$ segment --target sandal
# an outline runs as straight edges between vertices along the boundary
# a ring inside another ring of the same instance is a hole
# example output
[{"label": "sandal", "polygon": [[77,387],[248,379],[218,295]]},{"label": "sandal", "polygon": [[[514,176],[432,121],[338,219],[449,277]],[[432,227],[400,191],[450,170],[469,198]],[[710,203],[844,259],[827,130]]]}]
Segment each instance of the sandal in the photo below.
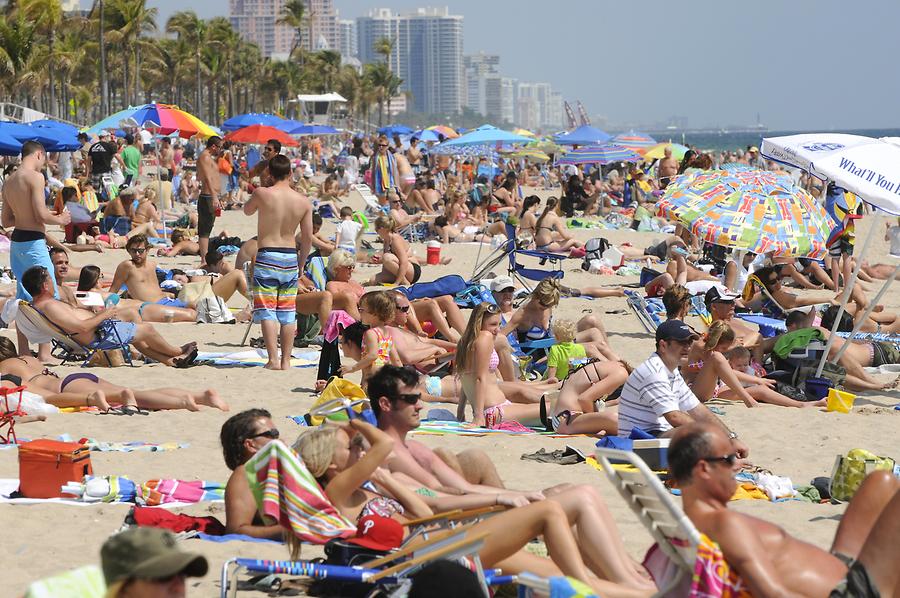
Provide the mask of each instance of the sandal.
[{"label": "sandal", "polygon": [[181,369],[189,368],[196,364],[195,363],[198,354],[198,350],[195,346],[185,357],[181,358],[177,358],[173,359],[173,363],[174,367]]},{"label": "sandal", "polygon": [[133,416],[134,415],[142,415],[146,416],[150,414],[148,410],[144,410],[135,405],[122,405],[119,409],[123,415]]}]

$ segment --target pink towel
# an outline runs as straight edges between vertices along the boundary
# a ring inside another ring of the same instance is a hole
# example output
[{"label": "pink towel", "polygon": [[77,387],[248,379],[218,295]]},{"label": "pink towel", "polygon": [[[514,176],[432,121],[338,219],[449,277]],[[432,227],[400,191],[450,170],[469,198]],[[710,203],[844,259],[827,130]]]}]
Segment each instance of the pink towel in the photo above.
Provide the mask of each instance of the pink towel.
[{"label": "pink towel", "polygon": [[323,330],[323,334],[326,342],[332,343],[340,334],[341,330],[356,322],[356,320],[346,312],[342,310],[333,310],[330,314]]}]

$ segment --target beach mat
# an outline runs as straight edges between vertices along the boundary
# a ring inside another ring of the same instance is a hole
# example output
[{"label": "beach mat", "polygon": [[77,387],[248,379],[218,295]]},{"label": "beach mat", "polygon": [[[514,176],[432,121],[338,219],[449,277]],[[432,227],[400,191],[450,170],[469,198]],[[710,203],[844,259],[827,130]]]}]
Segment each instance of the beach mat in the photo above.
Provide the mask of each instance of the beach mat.
[{"label": "beach mat", "polygon": [[[10,498],[11,495],[19,489],[19,480],[14,478],[0,478],[0,504],[18,504],[22,505],[39,504],[58,504],[71,506],[86,507],[101,505],[119,504],[126,505],[134,505],[134,501],[96,502],[86,502],[70,498],[53,498],[47,499],[25,498]],[[154,505],[165,509],[190,506],[197,503],[193,502],[177,501],[179,502],[170,502],[159,505]],[[224,502],[221,500],[216,500],[210,502]]]},{"label": "beach mat", "polygon": [[[259,366],[264,366],[267,361],[267,355],[265,349],[248,349],[235,352],[200,352],[197,357],[198,361],[209,361],[215,366],[242,366],[246,367]],[[320,351],[315,351],[294,348],[292,352],[291,366],[295,368],[318,367]]]},{"label": "beach mat", "polygon": [[583,435],[566,435],[529,428],[522,430],[508,430],[477,427],[460,422],[439,420],[424,420],[417,429],[412,431],[411,434],[436,435],[482,436],[497,435],[538,435],[557,438],[577,437]]},{"label": "beach mat", "polygon": [[[189,443],[168,442],[166,443],[155,443],[140,441],[119,442],[99,441],[95,439],[87,438],[76,440],[69,434],[61,434],[54,439],[63,442],[77,442],[86,445],[93,452],[167,452],[190,447]],[[0,444],[0,450],[5,449],[12,449],[31,440],[27,438],[18,438],[18,444]]]}]

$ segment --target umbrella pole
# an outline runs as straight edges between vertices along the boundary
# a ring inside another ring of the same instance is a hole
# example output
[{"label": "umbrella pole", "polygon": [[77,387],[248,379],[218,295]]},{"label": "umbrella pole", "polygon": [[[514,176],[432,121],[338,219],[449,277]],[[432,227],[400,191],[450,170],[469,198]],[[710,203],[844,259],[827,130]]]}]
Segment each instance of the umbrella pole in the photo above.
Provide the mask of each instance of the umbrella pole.
[{"label": "umbrella pole", "polygon": [[159,144],[155,142],[154,145],[154,149],[157,162],[157,190],[158,202],[160,206],[160,216],[163,227],[163,238],[167,238],[165,215],[165,200],[162,193],[161,168],[159,148]]},{"label": "umbrella pole", "polygon": [[880,300],[900,273],[900,265],[897,265],[892,274],[885,282],[883,286],[872,301],[870,303],[862,316],[854,326],[847,340],[835,355],[832,361],[836,363],[850,345],[850,341],[859,330],[877,305]]},{"label": "umbrella pole", "polygon": [[834,321],[826,346],[819,364],[816,370],[815,377],[821,377],[825,362],[828,361],[828,355],[836,337],[841,318],[844,312],[853,288],[856,283],[858,275],[861,268],[864,256],[866,255],[871,241],[874,234],[867,234],[856,265],[852,273],[849,281],[845,281],[845,287],[843,292],[839,309]]}]

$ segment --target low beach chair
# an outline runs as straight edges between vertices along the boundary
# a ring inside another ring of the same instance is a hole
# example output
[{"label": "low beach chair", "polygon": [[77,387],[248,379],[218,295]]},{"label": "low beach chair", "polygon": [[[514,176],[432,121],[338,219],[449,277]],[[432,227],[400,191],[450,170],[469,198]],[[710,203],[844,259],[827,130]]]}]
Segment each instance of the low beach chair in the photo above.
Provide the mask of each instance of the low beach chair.
[{"label": "low beach chair", "polygon": [[[562,268],[562,261],[570,257],[566,255],[543,251],[524,249],[516,236],[515,226],[506,223],[506,232],[507,240],[487,256],[484,261],[476,265],[471,282],[478,282],[489,273],[505,259],[508,260],[507,273],[512,277],[517,280],[530,292],[532,288],[529,282],[538,282],[546,278],[562,279],[564,275]],[[529,268],[519,263],[517,257],[522,256],[538,259],[540,265],[550,264],[553,269]]]},{"label": "low beach chair", "polygon": [[384,206],[380,204],[377,197],[372,191],[370,187],[367,184],[361,183],[353,186],[353,189],[360,194],[366,205],[366,216],[370,218],[386,214],[389,212],[388,206]]},{"label": "low beach chair", "polygon": [[823,307],[827,307],[829,303],[823,303],[794,308],[785,308],[779,304],[756,274],[751,274],[748,278],[742,293],[745,302],[750,300],[757,289],[763,297],[762,308],[763,313],[783,320],[790,312],[801,311],[808,313],[808,309],[813,309],[818,310]]},{"label": "low beach chair", "polygon": [[[653,537],[660,549],[677,568],[677,573],[655,596],[667,596],[688,595],[674,591],[686,582],[690,585],[701,535],[654,473],[641,458],[632,452],[598,447],[595,452],[595,456],[612,483],[625,501]],[[632,467],[613,466],[613,462],[624,462]]]},{"label": "low beach chair", "polygon": [[124,360],[128,365],[133,366],[132,357],[129,344],[125,343],[116,335],[117,341],[107,346],[99,346],[94,343],[84,345],[49,319],[42,312],[26,301],[19,300],[17,317],[23,318],[27,324],[42,335],[51,338],[53,346],[52,354],[61,361],[60,365],[73,361],[83,360],[82,367],[87,367],[92,357],[98,352],[103,352],[109,365],[113,366],[112,361],[107,351],[112,350],[121,350]]}]

